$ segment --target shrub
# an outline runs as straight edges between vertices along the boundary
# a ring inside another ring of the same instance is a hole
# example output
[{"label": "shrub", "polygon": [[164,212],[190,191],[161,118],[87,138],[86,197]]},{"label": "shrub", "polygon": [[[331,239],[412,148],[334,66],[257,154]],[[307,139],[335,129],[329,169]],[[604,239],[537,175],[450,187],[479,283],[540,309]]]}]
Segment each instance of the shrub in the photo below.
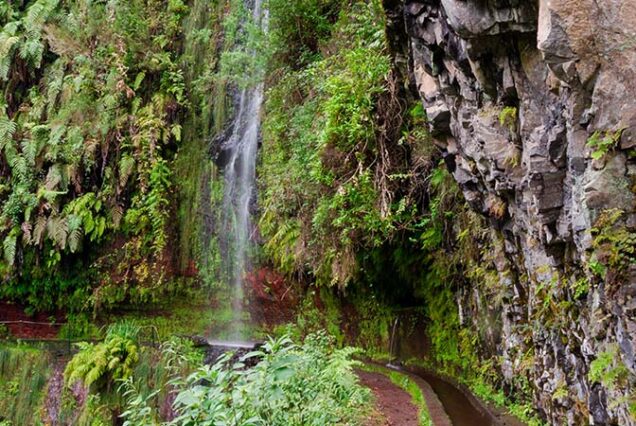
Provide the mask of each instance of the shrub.
[{"label": "shrub", "polygon": [[136,340],[140,328],[128,323],[114,325],[110,327],[103,343],[93,344],[84,342],[78,343],[80,350],[69,362],[64,373],[66,384],[71,385],[77,381],[81,381],[88,387],[93,386],[98,389],[109,388],[118,380],[125,380],[133,374],[133,369],[139,358],[139,349]]},{"label": "shrub", "polygon": [[[370,392],[359,385],[352,369],[357,363],[350,358],[356,351],[350,348],[333,350],[330,340],[323,334],[315,334],[307,337],[302,345],[296,345],[287,337],[269,340],[261,350],[246,355],[241,362],[230,364],[230,356],[225,356],[213,366],[205,366],[187,378],[182,385],[183,389],[176,398],[174,405],[179,415],[171,424],[184,426],[206,424],[267,425],[275,426],[302,425],[350,424],[360,419],[370,399]],[[254,367],[245,371],[243,361],[258,356],[261,361]]]}]

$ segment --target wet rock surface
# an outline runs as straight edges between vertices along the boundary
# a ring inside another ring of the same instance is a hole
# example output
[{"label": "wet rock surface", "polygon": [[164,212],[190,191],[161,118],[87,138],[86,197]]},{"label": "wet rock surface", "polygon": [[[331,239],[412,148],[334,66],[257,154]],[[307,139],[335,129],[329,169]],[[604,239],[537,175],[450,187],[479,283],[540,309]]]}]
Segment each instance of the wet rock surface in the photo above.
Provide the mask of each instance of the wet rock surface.
[{"label": "wet rock surface", "polygon": [[[530,380],[536,406],[547,421],[560,424],[635,424],[628,407],[634,400],[636,325],[635,308],[636,274],[633,252],[635,242],[626,236],[635,233],[636,219],[636,136],[636,2],[629,0],[549,0],[533,1],[503,0],[406,0],[403,5],[391,7],[402,12],[408,37],[410,74],[425,107],[436,145],[443,147],[454,175],[471,207],[489,218],[492,226],[502,237],[498,270],[509,295],[502,303],[497,355],[502,356],[501,372],[505,385],[514,388],[524,353],[533,352]],[[590,380],[590,367],[595,358],[616,350],[611,368],[621,368],[621,378],[603,383]],[[609,208],[622,213],[602,233],[620,229],[624,235],[595,245],[600,222]],[[622,251],[627,252],[619,266],[601,276],[593,273],[594,265]],[[571,289],[583,282],[590,288],[578,294]],[[474,318],[485,313],[465,312],[461,317]],[[603,149],[594,141],[607,142]]]}]

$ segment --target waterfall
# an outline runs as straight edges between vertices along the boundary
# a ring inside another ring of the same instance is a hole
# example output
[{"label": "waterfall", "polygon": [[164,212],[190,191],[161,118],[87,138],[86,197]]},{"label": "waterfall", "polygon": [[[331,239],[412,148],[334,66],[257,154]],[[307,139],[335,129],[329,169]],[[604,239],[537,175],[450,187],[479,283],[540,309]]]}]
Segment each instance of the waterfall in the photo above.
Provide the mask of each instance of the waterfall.
[{"label": "waterfall", "polygon": [[[226,251],[225,260],[229,282],[232,287],[232,304],[234,315],[234,321],[240,328],[240,323],[243,319],[244,291],[244,278],[250,267],[249,254],[253,231],[251,212],[256,196],[256,164],[260,127],[260,112],[263,99],[264,85],[261,81],[240,89],[238,96],[237,110],[234,119],[232,133],[225,144],[231,151],[230,158],[224,169],[225,180],[223,210],[224,221],[221,238],[225,240]],[[262,7],[262,0],[255,0],[252,9],[252,18],[255,23],[260,24],[262,30],[267,31],[268,13]],[[242,337],[239,329],[233,337]],[[257,52],[250,52],[252,56]]]}]

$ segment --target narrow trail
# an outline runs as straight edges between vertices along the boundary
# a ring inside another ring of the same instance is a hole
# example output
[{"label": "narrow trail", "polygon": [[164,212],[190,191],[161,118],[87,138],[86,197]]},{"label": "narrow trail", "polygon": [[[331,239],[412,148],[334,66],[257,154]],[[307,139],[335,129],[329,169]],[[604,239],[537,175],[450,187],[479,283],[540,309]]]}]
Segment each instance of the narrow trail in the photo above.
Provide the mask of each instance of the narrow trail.
[{"label": "narrow trail", "polygon": [[384,415],[384,419],[370,419],[368,426],[418,426],[418,409],[411,401],[411,397],[408,393],[392,383],[390,379],[381,373],[377,373],[364,371],[357,371],[361,384],[371,389],[375,396],[378,410]]},{"label": "narrow trail", "polygon": [[[506,421],[508,416],[500,416],[484,406],[476,397],[464,390],[426,370],[416,368],[402,369],[397,367],[397,371],[408,377],[419,386],[426,401],[429,416],[434,426],[483,426],[506,425],[523,426],[523,423]],[[365,373],[366,377],[370,375],[383,377],[393,386],[376,386],[358,371],[362,384],[372,389],[376,395],[379,410],[388,417],[391,410],[390,404],[397,404],[398,410],[401,406],[399,400],[405,392],[393,384],[388,377],[381,373]],[[381,363],[369,362],[374,366],[384,367]],[[411,396],[407,394],[409,402]],[[417,425],[417,414],[415,420]],[[397,402],[392,401],[397,398]]]}]

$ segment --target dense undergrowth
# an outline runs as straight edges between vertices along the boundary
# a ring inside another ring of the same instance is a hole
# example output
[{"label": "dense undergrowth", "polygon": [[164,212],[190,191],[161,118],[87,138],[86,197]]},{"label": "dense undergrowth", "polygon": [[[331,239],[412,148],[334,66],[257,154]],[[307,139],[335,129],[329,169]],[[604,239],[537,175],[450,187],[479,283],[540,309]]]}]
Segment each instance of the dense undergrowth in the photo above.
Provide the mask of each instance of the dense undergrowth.
[{"label": "dense undergrowth", "polygon": [[130,426],[223,424],[234,425],[287,425],[363,424],[371,409],[372,398],[369,390],[360,386],[353,369],[359,363],[352,358],[357,351],[351,348],[335,349],[332,340],[323,333],[308,335],[301,344],[294,343],[287,337],[271,338],[259,349],[237,359],[230,354],[223,355],[212,365],[202,365],[204,353],[193,347],[190,341],[173,338],[156,347],[141,346],[138,327],[130,323],[120,323],[110,328],[106,338],[102,343],[80,345],[79,351],[66,366],[62,388],[57,401],[44,394],[47,382],[51,377],[46,353],[24,347],[0,348],[0,376],[3,380],[0,390],[0,425],[66,424],[100,426],[120,422]]}]

